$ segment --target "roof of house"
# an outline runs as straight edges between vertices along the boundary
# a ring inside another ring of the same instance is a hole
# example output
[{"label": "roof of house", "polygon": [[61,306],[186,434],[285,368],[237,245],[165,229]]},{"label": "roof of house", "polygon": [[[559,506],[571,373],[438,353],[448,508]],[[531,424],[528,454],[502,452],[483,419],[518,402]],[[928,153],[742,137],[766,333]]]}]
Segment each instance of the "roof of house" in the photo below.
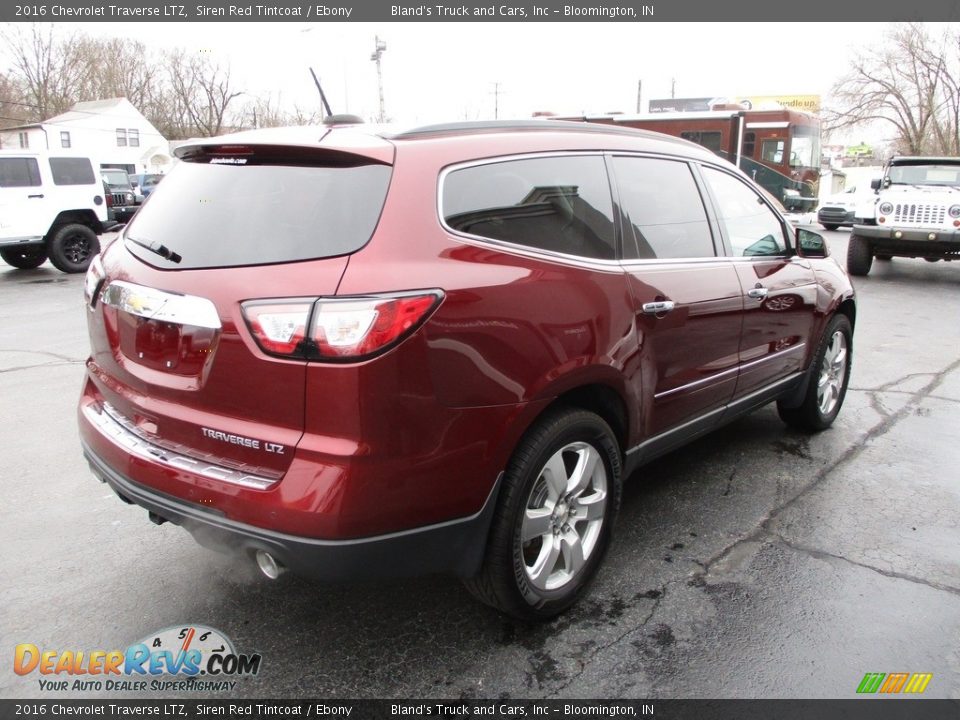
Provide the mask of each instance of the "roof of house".
[{"label": "roof of house", "polygon": [[109,118],[138,118],[159,134],[149,121],[125,97],[119,97],[90,101],[78,102],[68,111],[41,121],[3,128],[3,132],[43,127],[49,125],[69,125],[87,120],[92,116],[103,116]]}]

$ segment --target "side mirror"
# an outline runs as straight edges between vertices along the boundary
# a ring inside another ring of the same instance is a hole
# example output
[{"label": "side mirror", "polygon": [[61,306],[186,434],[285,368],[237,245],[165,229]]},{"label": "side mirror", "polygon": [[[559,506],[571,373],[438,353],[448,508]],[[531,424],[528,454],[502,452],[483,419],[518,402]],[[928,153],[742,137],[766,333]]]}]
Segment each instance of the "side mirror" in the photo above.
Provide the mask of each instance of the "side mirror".
[{"label": "side mirror", "polygon": [[881,189],[882,185],[882,178],[875,178],[871,180],[871,189],[876,190]]},{"label": "side mirror", "polygon": [[829,253],[826,241],[823,236],[815,232],[799,228],[796,230],[797,251],[799,256],[807,258],[822,258],[827,257]]}]

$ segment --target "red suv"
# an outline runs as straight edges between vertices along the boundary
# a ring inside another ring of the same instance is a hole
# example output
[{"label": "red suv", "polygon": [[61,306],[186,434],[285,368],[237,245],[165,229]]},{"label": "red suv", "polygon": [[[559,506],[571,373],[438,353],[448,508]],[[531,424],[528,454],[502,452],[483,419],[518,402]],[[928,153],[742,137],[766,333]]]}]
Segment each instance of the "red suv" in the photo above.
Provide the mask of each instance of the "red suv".
[{"label": "red suv", "polygon": [[815,432],[830,425],[841,407],[849,378],[855,308],[852,285],[817,233],[792,229],[765,194],[728,163],[692,143],[654,133],[555,121],[437,125],[398,132],[363,126],[267,130],[189,142],[175,151],[181,160],[117,240],[91,266],[85,285],[92,350],[78,412],[83,448],[94,472],[126,501],[145,507],[153,521],[179,523],[204,544],[250,554],[270,578],[285,569],[327,580],[446,572],[462,577],[480,599],[516,617],[549,618],[573,604],[595,574],[611,536],[624,478],[645,462],[773,400],[787,424]]}]

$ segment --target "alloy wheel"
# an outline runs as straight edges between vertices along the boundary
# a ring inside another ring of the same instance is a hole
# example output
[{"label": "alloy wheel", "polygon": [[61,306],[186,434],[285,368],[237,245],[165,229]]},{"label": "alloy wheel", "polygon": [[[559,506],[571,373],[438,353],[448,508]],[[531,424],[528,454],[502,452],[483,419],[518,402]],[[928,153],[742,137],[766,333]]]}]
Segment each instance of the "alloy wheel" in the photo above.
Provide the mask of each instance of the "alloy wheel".
[{"label": "alloy wheel", "polygon": [[585,565],[597,547],[605,515],[608,493],[607,470],[598,450],[588,443],[574,442],[565,446],[552,455],[542,469],[531,490],[521,524],[521,537],[523,561],[527,578],[533,586],[542,591],[557,590],[571,582]]},{"label": "alloy wheel", "polygon": [[825,416],[829,415],[837,405],[843,388],[847,370],[847,357],[848,353],[846,335],[838,329],[833,334],[823,356],[817,388],[817,401],[820,412]]}]

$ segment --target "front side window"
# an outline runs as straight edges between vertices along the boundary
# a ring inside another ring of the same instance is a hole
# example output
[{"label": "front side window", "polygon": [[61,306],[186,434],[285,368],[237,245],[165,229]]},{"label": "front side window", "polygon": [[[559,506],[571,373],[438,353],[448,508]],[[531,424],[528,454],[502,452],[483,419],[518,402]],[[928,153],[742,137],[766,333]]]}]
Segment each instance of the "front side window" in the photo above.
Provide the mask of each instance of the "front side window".
[{"label": "front side window", "polygon": [[38,164],[36,158],[0,158],[0,187],[35,187],[41,185]]},{"label": "front side window", "polygon": [[94,172],[90,160],[86,158],[50,158],[49,163],[55,185],[84,185],[96,183]]},{"label": "front side window", "polygon": [[517,159],[457,169],[446,175],[442,191],[442,216],[449,227],[460,232],[546,251],[597,259],[612,259],[616,256],[612,200],[604,162],[600,155]]},{"label": "front side window", "polygon": [[784,228],[778,216],[768,207],[759,194],[742,181],[724,172],[705,166],[702,173],[712,192],[716,204],[717,214],[735,255],[746,257],[783,255],[786,251]]},{"label": "front side window", "polygon": [[775,164],[781,164],[783,161],[783,156],[785,144],[783,139],[768,139],[761,142],[761,157],[763,161]]},{"label": "front side window", "polygon": [[622,209],[627,217],[627,235],[624,240],[624,255],[641,259],[711,257],[716,255],[703,202],[689,167],[685,162],[651,158],[617,157],[613,160]]}]

